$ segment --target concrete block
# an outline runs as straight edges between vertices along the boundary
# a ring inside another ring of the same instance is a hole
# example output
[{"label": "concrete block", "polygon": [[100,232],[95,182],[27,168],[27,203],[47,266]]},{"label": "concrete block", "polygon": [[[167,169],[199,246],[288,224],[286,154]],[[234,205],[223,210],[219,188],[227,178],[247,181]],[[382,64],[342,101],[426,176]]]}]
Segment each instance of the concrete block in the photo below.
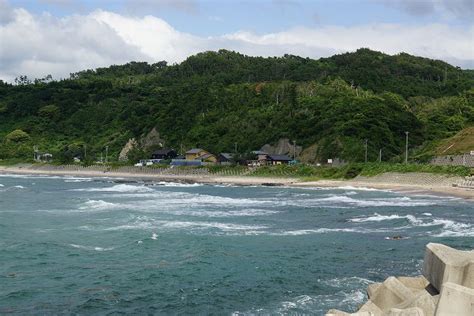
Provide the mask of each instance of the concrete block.
[{"label": "concrete block", "polygon": [[377,316],[369,312],[364,312],[348,313],[334,309],[330,309],[325,315],[326,316]]},{"label": "concrete block", "polygon": [[426,290],[425,289],[429,284],[428,280],[423,276],[419,276],[417,277],[397,277],[398,280],[407,287],[415,293],[422,291]]},{"label": "concrete block", "polygon": [[426,316],[433,316],[435,312],[437,301],[438,300],[425,290],[423,290],[418,292],[411,298],[395,306],[394,308],[402,310],[407,310],[415,308],[421,309]]},{"label": "concrete block", "polygon": [[367,290],[367,294],[369,299],[370,299],[375,296],[376,293],[379,288],[382,284],[383,283],[373,283],[369,285],[368,284]]},{"label": "concrete block", "polygon": [[415,307],[407,309],[401,309],[393,308],[385,315],[390,316],[428,316],[428,315],[424,313],[422,309]]},{"label": "concrete block", "polygon": [[365,304],[361,306],[357,313],[359,314],[364,312],[368,313],[372,316],[381,316],[383,315],[383,311],[376,305],[370,300],[368,300]]},{"label": "concrete block", "polygon": [[435,315],[438,316],[474,316],[474,289],[463,286],[449,282],[443,284],[441,291],[440,298],[436,310]]},{"label": "concrete block", "polygon": [[348,313],[335,309],[331,309],[324,315],[327,316],[349,316],[352,314]]},{"label": "concrete block", "polygon": [[374,296],[371,300],[376,306],[384,312],[386,312],[391,308],[413,297],[413,292],[396,278],[394,277],[388,277],[376,291]]},{"label": "concrete block", "polygon": [[429,243],[426,248],[423,269],[423,274],[430,283],[439,291],[445,282],[450,282],[470,288],[474,288],[474,251],[462,251],[451,248],[442,244]]}]

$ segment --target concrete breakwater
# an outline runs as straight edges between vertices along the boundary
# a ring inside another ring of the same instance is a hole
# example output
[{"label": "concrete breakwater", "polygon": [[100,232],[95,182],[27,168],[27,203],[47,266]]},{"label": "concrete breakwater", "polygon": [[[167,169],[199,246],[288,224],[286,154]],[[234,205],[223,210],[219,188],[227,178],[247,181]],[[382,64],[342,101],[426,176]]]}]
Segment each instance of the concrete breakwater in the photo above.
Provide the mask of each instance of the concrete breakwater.
[{"label": "concrete breakwater", "polygon": [[426,247],[423,268],[423,275],[416,277],[389,277],[382,283],[376,283],[369,285],[367,292],[369,300],[355,313],[350,314],[342,311],[332,309],[327,312],[326,316],[447,316],[474,316],[474,251],[463,251],[454,249],[442,244],[430,243]]}]

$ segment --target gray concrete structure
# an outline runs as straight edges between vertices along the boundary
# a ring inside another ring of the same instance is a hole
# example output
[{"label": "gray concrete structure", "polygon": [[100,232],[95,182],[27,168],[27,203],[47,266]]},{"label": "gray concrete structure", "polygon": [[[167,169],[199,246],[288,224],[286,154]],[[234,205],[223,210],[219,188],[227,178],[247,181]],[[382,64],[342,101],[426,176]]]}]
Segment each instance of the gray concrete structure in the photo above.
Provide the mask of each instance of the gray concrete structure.
[{"label": "gray concrete structure", "polygon": [[328,310],[327,316],[349,315],[356,316],[474,316],[474,251],[460,251],[441,244],[429,243],[426,248],[423,270],[423,276],[415,277],[389,277],[382,283],[374,283],[368,286],[367,292],[369,300],[355,313],[348,313],[337,310]]}]

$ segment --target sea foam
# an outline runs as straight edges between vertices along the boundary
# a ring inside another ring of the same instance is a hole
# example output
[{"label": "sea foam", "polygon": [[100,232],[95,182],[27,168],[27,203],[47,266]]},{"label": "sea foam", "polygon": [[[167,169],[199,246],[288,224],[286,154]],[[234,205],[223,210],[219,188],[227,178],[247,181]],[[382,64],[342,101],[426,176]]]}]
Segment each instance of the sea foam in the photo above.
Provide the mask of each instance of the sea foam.
[{"label": "sea foam", "polygon": [[111,187],[90,188],[74,189],[70,191],[74,191],[96,192],[116,192],[127,193],[146,192],[150,192],[154,191],[152,188],[140,185],[119,184]]},{"label": "sea foam", "polygon": [[91,251],[109,251],[115,249],[114,247],[104,248],[102,247],[86,246],[74,244],[69,244],[70,246],[74,248],[86,250]]}]

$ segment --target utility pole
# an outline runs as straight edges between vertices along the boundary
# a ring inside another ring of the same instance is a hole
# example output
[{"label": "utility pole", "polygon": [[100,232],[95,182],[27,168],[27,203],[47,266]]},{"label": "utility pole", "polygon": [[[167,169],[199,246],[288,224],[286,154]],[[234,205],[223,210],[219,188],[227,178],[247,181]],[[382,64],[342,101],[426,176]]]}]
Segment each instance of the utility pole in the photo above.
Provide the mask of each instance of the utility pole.
[{"label": "utility pole", "polygon": [[380,149],[379,152],[379,163],[383,162],[382,161],[382,149]]},{"label": "utility pole", "polygon": [[368,139],[365,139],[365,163],[369,162],[368,161]]},{"label": "utility pole", "polygon": [[234,144],[234,154],[237,154],[237,145],[238,145],[236,141]]},{"label": "utility pole", "polygon": [[104,147],[106,148],[105,162],[107,163],[108,161],[108,150],[109,146]]},{"label": "utility pole", "polygon": [[296,142],[294,139],[293,144],[293,160],[296,160]]},{"label": "utility pole", "polygon": [[405,154],[405,164],[408,164],[408,142],[409,132],[407,131],[405,132],[406,136],[406,144],[405,148],[406,146],[405,151],[406,151]]},{"label": "utility pole", "polygon": [[84,160],[86,160],[87,156],[87,144],[85,144],[84,147]]},{"label": "utility pole", "polygon": [[36,145],[33,146],[34,155],[34,159],[35,161],[37,160],[38,146]]}]

